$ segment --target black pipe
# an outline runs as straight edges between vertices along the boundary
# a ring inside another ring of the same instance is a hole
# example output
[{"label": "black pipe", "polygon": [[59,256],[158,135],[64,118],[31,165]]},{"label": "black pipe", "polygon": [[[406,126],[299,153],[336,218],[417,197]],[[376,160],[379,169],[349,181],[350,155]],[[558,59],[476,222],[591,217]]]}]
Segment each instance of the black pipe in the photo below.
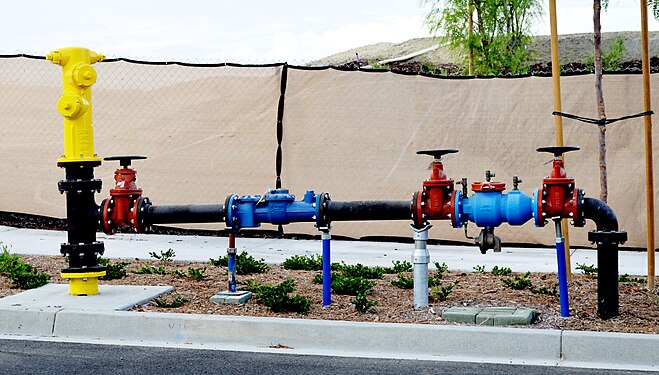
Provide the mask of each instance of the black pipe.
[{"label": "black pipe", "polygon": [[168,205],[160,206],[148,205],[144,219],[148,225],[155,224],[208,223],[225,222],[225,208],[223,204],[207,204],[205,205]]},{"label": "black pipe", "polygon": [[95,202],[94,193],[101,190],[102,183],[100,179],[94,179],[94,167],[98,166],[101,162],[74,162],[58,163],[58,166],[65,168],[66,179],[58,182],[60,192],[66,194],[67,220],[67,226],[68,242],[61,244],[60,252],[69,258],[68,267],[62,270],[64,273],[94,272],[106,270],[97,263],[97,257],[105,252],[103,242],[96,241],[96,232],[98,220],[98,206]]},{"label": "black pipe", "polygon": [[327,200],[327,204],[326,213],[328,221],[364,221],[387,220],[411,220],[411,201],[350,201],[346,202],[332,201]]},{"label": "black pipe", "polygon": [[605,203],[597,199],[589,198],[583,198],[580,209],[583,214],[584,219],[589,219],[595,222],[597,230],[589,232],[588,239],[597,244],[598,282],[598,314],[601,318],[606,319],[619,315],[618,260],[618,245],[627,241],[627,233],[623,231],[618,231],[618,222],[615,214],[611,208]]}]

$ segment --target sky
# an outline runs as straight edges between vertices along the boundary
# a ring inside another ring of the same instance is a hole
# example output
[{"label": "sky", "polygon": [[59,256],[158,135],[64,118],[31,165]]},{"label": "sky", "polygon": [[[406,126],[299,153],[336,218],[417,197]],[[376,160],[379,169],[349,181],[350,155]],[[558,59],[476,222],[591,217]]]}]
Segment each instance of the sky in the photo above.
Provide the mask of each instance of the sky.
[{"label": "sky", "polygon": [[[422,5],[420,0],[379,0],[375,1],[341,0],[322,1],[306,0],[253,1],[221,0],[85,0],[0,0],[0,54],[20,53],[42,55],[60,47],[83,46],[111,57],[124,57],[153,61],[230,62],[246,63],[287,62],[299,64],[361,46],[381,42],[401,42],[411,38],[431,36],[423,21],[427,8]],[[557,0],[558,34],[579,33],[592,33],[592,0]],[[609,10],[602,15],[602,31],[640,31],[640,6],[638,0],[609,0]],[[544,0],[545,14],[534,23],[534,34],[549,34],[548,1]],[[650,16],[649,30],[659,32],[659,23]]]}]

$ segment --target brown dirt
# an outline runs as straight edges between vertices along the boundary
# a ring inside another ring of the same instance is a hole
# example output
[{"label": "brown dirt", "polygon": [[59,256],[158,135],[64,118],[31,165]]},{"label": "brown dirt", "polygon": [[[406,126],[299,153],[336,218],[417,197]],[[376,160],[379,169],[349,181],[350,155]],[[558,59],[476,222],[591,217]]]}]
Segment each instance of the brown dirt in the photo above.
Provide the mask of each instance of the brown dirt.
[{"label": "brown dirt", "polygon": [[[350,302],[353,297],[333,294],[333,304],[327,307],[322,306],[322,286],[312,283],[313,275],[321,273],[312,271],[288,271],[278,265],[272,266],[268,273],[238,276],[239,283],[253,280],[262,283],[278,283],[289,278],[295,280],[297,293],[312,299],[313,303],[308,314],[276,313],[254,300],[242,305],[217,305],[208,299],[217,292],[226,290],[226,268],[212,266],[207,263],[179,262],[162,263],[158,261],[122,260],[129,263],[127,276],[123,279],[99,282],[104,284],[139,285],[172,285],[176,290],[172,293],[183,297],[189,301],[179,308],[159,308],[153,302],[144,306],[136,306],[135,310],[139,311],[279,317],[336,320],[436,324],[442,325],[451,324],[441,319],[441,312],[452,306],[484,307],[489,306],[509,306],[533,308],[540,312],[539,320],[530,327],[542,329],[558,329],[659,334],[659,289],[649,291],[645,285],[636,283],[620,283],[620,316],[606,320],[598,318],[596,312],[597,281],[589,276],[576,275],[570,285],[570,305],[573,309],[571,318],[561,318],[558,297],[534,294],[527,290],[517,291],[505,287],[500,277],[489,274],[450,272],[444,276],[445,283],[460,281],[445,302],[431,302],[431,308],[418,311],[413,309],[413,290],[400,289],[389,284],[397,275],[385,275],[368,295],[369,299],[377,301],[377,305],[366,313],[357,312]],[[155,267],[164,265],[168,271],[178,270],[186,274],[189,267],[206,268],[207,279],[201,281],[170,275],[140,275],[130,272],[148,264]],[[66,283],[59,276],[59,271],[67,265],[62,257],[24,256],[24,260],[52,276],[51,283]],[[534,273],[529,276],[535,288],[545,287],[550,289],[556,285],[556,274]],[[0,275],[0,298],[21,291],[10,288],[10,281]]]}]

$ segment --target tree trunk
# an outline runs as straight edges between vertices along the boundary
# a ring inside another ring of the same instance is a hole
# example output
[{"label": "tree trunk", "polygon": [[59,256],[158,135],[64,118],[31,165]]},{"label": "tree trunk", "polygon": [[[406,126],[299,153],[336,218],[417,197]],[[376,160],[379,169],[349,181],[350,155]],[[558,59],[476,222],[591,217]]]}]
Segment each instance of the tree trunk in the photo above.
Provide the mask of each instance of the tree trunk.
[{"label": "tree trunk", "polygon": [[[602,73],[601,27],[600,21],[601,5],[601,0],[594,0],[594,14],[593,18],[594,24],[594,60],[595,82],[598,117],[601,121],[606,119],[605,110],[605,106],[603,96]],[[606,203],[608,197],[606,155],[606,126],[602,124],[598,125],[599,133],[599,157],[600,179],[600,200]]]}]

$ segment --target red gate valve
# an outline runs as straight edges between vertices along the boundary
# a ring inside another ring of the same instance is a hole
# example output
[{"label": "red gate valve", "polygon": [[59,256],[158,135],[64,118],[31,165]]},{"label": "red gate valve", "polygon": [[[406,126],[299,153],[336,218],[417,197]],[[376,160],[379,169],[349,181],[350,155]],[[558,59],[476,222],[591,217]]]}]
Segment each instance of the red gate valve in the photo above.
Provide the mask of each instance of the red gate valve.
[{"label": "red gate valve", "polygon": [[141,201],[148,198],[141,198],[142,193],[142,189],[137,187],[135,182],[137,178],[137,171],[129,167],[132,160],[146,159],[146,156],[115,156],[103,158],[107,161],[111,161],[118,160],[122,168],[115,170],[114,174],[115,184],[115,188],[110,190],[110,198],[102,201],[100,208],[100,227],[105,234],[113,234],[116,229],[129,227],[134,228],[139,234],[141,231],[137,216],[138,211]]},{"label": "red gate valve", "polygon": [[543,179],[542,188],[535,190],[533,197],[533,205],[535,225],[542,228],[550,218],[572,218],[576,223],[584,220],[580,217],[579,202],[581,201],[583,192],[576,188],[573,177],[568,177],[564,167],[564,162],[561,156],[566,152],[579,150],[579,147],[571,146],[563,146],[559,147],[542,147],[537,149],[538,152],[546,152],[554,154],[552,173]]},{"label": "red gate valve", "polygon": [[413,194],[411,206],[412,206],[412,217],[414,224],[418,229],[428,224],[427,220],[440,220],[451,219],[455,202],[454,185],[454,180],[449,179],[443,170],[442,156],[451,153],[457,153],[458,149],[441,149],[439,150],[433,150],[417,151],[417,154],[431,155],[434,159],[431,166],[432,170],[430,177],[423,182],[423,189]]}]

